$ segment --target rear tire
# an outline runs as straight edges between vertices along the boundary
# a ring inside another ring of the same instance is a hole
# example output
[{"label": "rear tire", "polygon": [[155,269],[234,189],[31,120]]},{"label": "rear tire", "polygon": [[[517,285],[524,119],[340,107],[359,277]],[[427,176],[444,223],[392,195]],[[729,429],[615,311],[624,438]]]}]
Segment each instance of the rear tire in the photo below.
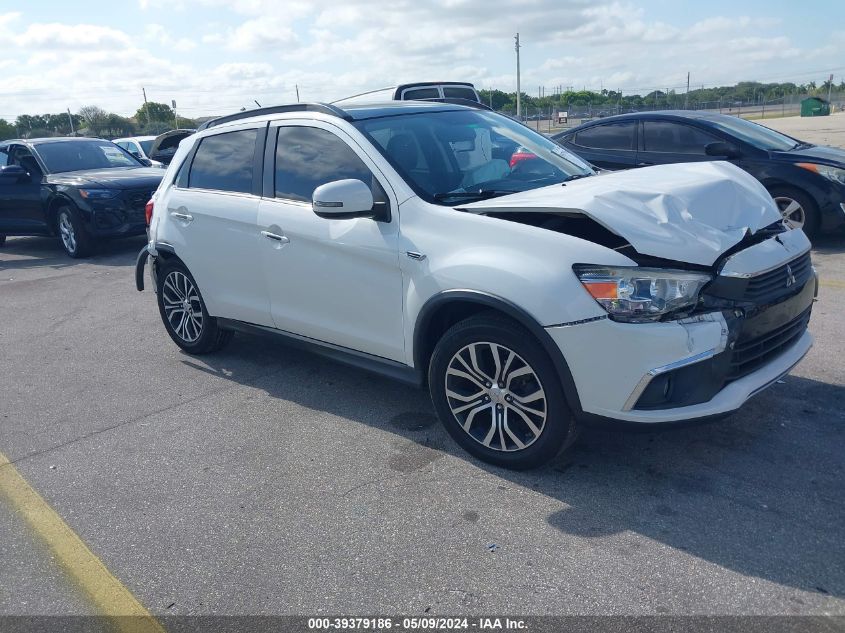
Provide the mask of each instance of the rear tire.
[{"label": "rear tire", "polygon": [[437,344],[429,366],[429,388],[436,411],[447,432],[467,451],[483,461],[506,468],[521,469],[537,467],[552,459],[575,441],[579,428],[566,402],[561,383],[551,359],[529,332],[516,323],[495,313],[486,313],[461,321],[448,330]]},{"label": "rear tire", "polygon": [[62,245],[66,253],[73,258],[85,258],[91,255],[94,245],[93,239],[85,228],[76,209],[66,205],[59,208],[57,215],[57,226]]},{"label": "rear tire", "polygon": [[190,354],[200,355],[215,352],[221,349],[231,341],[234,331],[219,328],[217,319],[208,314],[203,298],[194,279],[186,267],[179,261],[164,262],[157,272],[157,298],[161,318],[169,335],[178,346]]}]

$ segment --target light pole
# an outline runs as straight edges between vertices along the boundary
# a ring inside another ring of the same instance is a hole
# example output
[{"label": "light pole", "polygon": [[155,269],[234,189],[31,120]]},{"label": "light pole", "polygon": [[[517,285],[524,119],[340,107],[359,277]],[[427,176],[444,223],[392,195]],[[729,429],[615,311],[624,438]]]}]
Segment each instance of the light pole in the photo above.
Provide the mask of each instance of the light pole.
[{"label": "light pole", "polygon": [[521,120],[521,95],[520,72],[520,44],[519,33],[517,33],[515,37],[515,46],[517,70],[517,83],[516,106],[516,117]]}]

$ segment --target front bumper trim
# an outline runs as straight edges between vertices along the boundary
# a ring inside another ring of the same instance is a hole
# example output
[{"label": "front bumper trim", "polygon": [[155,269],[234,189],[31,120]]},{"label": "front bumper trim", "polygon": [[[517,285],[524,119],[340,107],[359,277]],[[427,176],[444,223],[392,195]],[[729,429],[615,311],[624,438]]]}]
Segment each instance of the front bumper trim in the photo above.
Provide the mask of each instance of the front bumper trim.
[{"label": "front bumper trim", "polygon": [[813,346],[813,336],[806,330],[803,335],[788,349],[771,362],[754,372],[732,382],[725,387],[711,400],[704,403],[671,409],[650,410],[613,411],[595,407],[585,408],[586,412],[621,421],[649,424],[685,421],[730,413],[738,409],[748,400],[776,382],[791,371],[804,357]]},{"label": "front bumper trim", "polygon": [[714,348],[698,354],[651,370],[644,375],[624,404],[623,411],[629,411],[633,409],[643,392],[655,377],[711,358],[717,354],[720,350]]}]

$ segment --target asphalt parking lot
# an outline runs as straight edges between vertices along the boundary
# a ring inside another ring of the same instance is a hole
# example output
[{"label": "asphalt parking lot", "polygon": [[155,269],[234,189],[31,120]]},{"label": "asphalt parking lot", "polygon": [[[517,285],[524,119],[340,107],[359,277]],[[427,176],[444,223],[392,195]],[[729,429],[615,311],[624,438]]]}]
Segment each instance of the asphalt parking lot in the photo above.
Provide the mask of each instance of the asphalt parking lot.
[{"label": "asphalt parking lot", "polygon": [[[727,420],[711,425],[661,432],[588,431],[571,452],[545,469],[517,474],[485,466],[460,451],[439,427],[425,393],[302,352],[242,335],[221,355],[199,359],[180,352],[161,327],[153,294],[133,289],[133,263],[143,240],[113,242],[89,262],[66,259],[56,240],[11,237],[0,253],[0,451],[142,604],[155,614],[840,614],[845,614],[845,474],[843,470],[845,384],[845,235],[824,240],[814,252],[823,287],[810,326],[817,344],[795,372]],[[93,609],[9,503],[0,503],[0,537],[5,565],[0,566],[0,614],[87,614]]]}]

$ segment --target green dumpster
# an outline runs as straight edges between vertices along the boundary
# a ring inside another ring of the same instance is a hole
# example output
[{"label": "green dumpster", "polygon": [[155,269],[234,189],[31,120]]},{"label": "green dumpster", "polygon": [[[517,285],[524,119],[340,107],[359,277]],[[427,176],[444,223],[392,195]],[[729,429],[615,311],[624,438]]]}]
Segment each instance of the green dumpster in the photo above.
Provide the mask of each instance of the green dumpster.
[{"label": "green dumpster", "polygon": [[816,96],[806,98],[801,101],[801,117],[826,116],[830,114],[830,106],[828,102],[821,98]]}]

